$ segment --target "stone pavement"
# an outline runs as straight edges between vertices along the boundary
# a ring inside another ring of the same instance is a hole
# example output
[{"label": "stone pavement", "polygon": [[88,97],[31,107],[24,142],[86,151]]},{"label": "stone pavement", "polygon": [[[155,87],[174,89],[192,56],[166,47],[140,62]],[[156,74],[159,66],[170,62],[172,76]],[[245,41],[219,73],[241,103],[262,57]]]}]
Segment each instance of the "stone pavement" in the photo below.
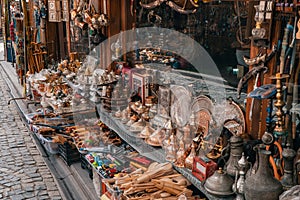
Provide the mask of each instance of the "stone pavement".
[{"label": "stone pavement", "polygon": [[1,73],[0,74],[0,150],[0,199],[10,199],[14,200],[29,199],[62,199],[62,198],[57,185],[51,173],[39,151],[32,137],[23,123],[19,115],[18,110],[14,102],[9,105],[7,103],[10,98],[9,89]]}]

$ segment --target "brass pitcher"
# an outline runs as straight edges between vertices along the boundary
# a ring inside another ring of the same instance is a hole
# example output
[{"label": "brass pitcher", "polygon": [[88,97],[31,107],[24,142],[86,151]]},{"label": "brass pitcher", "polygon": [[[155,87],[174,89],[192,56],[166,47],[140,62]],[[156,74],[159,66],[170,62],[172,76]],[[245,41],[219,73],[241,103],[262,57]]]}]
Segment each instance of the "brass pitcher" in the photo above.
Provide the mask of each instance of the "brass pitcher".
[{"label": "brass pitcher", "polygon": [[294,163],[295,161],[295,183],[299,185],[300,185],[300,147],[297,151],[296,157]]},{"label": "brass pitcher", "polygon": [[237,174],[235,173],[239,170],[237,168],[239,159],[242,157],[243,149],[243,140],[241,137],[237,136],[232,136],[230,139],[230,156],[228,161],[226,164],[226,171],[229,175],[234,177]]},{"label": "brass pitcher", "polygon": [[250,176],[246,178],[244,191],[245,193],[245,198],[248,200],[277,200],[279,199],[279,195],[283,192],[283,188],[280,182],[276,179],[275,179],[269,166],[269,159],[271,152],[263,149],[262,148],[258,148],[258,168],[255,174],[251,174]]},{"label": "brass pitcher", "polygon": [[281,182],[285,190],[287,190],[294,186],[295,185],[294,176],[294,160],[296,156],[296,154],[295,150],[291,149],[289,144],[287,144],[287,147],[283,149],[282,155],[284,160],[284,174],[281,180]]}]

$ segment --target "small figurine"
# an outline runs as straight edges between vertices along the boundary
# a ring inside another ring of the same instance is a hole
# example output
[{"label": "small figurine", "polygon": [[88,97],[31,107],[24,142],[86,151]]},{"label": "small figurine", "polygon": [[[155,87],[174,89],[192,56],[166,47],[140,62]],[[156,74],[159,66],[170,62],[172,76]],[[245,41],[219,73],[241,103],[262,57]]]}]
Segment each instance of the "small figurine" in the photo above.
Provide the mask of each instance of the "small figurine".
[{"label": "small figurine", "polygon": [[43,1],[41,1],[39,2],[40,8],[40,17],[44,19],[46,19],[47,15],[47,9]]}]

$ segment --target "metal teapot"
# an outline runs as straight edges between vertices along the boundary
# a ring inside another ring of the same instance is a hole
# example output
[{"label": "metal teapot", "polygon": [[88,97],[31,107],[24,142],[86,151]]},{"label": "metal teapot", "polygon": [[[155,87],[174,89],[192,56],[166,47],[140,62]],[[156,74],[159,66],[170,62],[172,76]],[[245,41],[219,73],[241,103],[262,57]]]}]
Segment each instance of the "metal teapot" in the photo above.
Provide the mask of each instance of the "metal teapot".
[{"label": "metal teapot", "polygon": [[232,136],[230,139],[230,156],[228,161],[226,164],[226,171],[229,175],[234,177],[236,175],[238,163],[239,160],[242,156],[243,150],[243,140],[241,137],[237,136]]},{"label": "metal teapot", "polygon": [[220,196],[229,196],[234,194],[233,189],[232,191],[232,186],[234,182],[234,181],[227,173],[222,170],[222,168],[219,168],[219,170],[215,171],[214,174],[207,179],[204,185],[204,187],[207,191],[213,195]]}]

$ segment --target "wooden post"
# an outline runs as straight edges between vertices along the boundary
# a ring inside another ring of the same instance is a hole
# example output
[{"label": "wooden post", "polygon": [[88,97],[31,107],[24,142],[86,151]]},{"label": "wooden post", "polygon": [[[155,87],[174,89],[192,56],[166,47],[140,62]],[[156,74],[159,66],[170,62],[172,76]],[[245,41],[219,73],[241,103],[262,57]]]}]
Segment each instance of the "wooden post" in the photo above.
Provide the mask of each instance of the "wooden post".
[{"label": "wooden post", "polygon": [[[110,42],[110,37],[111,37],[121,32],[121,7],[120,5],[122,0],[106,0],[107,12],[108,17],[110,21],[110,23],[108,29],[108,39]],[[110,47],[107,51],[106,56],[105,68],[109,68],[108,67],[111,63],[111,56],[112,58]]]},{"label": "wooden post", "polygon": [[24,76],[26,74],[27,70],[27,40],[28,38],[26,34],[27,33],[28,21],[28,16],[27,9],[26,0],[22,0],[23,17],[23,29],[24,45],[24,62],[25,68],[25,72]]},{"label": "wooden post", "polygon": [[119,33],[121,29],[121,11],[120,2],[124,0],[107,0],[107,9],[108,13],[107,13],[109,17],[111,23],[110,23],[108,31],[108,37],[110,37],[114,35]]},{"label": "wooden post", "polygon": [[28,70],[27,46],[28,40],[27,42],[28,36],[27,37],[28,20],[28,12],[26,2],[26,0],[22,0],[21,5],[22,5],[23,13],[23,31],[24,45],[23,43],[24,49],[24,69],[22,69],[20,70],[24,73],[22,74],[21,75],[20,80],[21,86],[22,84],[24,88],[22,96],[25,97],[26,95],[26,74]]},{"label": "wooden post", "polygon": [[[121,31],[126,31],[127,29],[127,13],[129,13],[125,11],[127,11],[127,5],[129,1],[121,1],[121,11],[120,9],[121,15]],[[123,60],[126,60],[126,44],[127,38],[123,37],[122,36],[122,40],[121,43],[123,48],[122,49],[122,56]]]},{"label": "wooden post", "polygon": [[64,33],[63,26],[63,22],[59,22],[57,23],[58,35],[58,39],[57,43],[58,41],[59,50],[59,54],[61,59],[65,59],[65,42]]},{"label": "wooden post", "polygon": [[71,37],[70,22],[70,11],[69,13],[70,5],[70,1],[68,0],[67,3],[67,7],[69,16],[67,21],[66,22],[66,30],[67,46],[67,52],[69,56],[71,52]]},{"label": "wooden post", "polygon": [[[106,35],[108,38],[108,42],[106,43],[109,43],[111,34],[110,28],[111,30],[111,24],[113,24],[114,23],[111,14],[112,16],[111,7],[110,9],[111,5],[110,0],[103,0],[102,5],[102,12],[107,15],[110,22],[109,26],[108,26],[106,31]],[[107,68],[108,62],[108,60],[111,60],[111,51],[109,46],[108,45],[108,49],[101,49],[102,55],[102,68]]]},{"label": "wooden post", "polygon": [[[248,101],[247,99],[246,110],[246,116],[247,132],[251,135],[253,139],[261,139],[262,136],[266,130],[267,107],[268,107],[269,100],[255,100],[252,109],[252,117],[253,118],[249,119],[251,107],[251,102],[255,99],[249,99]],[[268,84],[272,83],[272,81],[269,77],[275,74],[277,69],[276,62],[276,57],[274,57],[273,59],[268,62],[267,68],[268,66],[268,71],[264,76],[262,79],[262,84]],[[274,18],[272,35],[271,37],[272,39],[270,47],[272,47],[274,44],[278,45],[277,43],[280,36],[281,24],[282,22],[279,20],[275,20]],[[251,44],[250,56],[251,58],[256,56],[258,52],[258,48],[252,45]],[[254,86],[254,80],[250,80],[248,83],[248,89],[247,91],[248,93],[252,91]],[[270,53],[273,49],[269,48],[266,53]],[[253,67],[251,66],[248,68],[250,69]]]},{"label": "wooden post", "polygon": [[[247,99],[246,108],[246,122],[248,131],[247,132],[251,135],[253,139],[258,139],[260,134],[259,135],[260,124],[261,100],[253,99],[249,98]],[[248,82],[247,94],[248,93],[250,93],[254,88],[255,83],[255,79],[250,79]],[[251,46],[250,53],[250,57],[252,58],[256,56],[258,52],[258,48],[252,45]],[[251,70],[253,66],[249,66],[249,70]],[[250,114],[252,111],[252,117],[251,114]]]},{"label": "wooden post", "polygon": [[2,9],[4,6],[3,12],[4,10],[3,16],[4,20],[2,22],[3,24],[1,25],[5,28],[2,28],[3,35],[4,49],[4,57],[6,61],[7,59],[7,43],[6,45],[7,39],[7,34],[9,31],[9,24],[5,22],[8,22],[8,11],[9,13],[8,6],[8,0],[3,0],[2,5]]}]

